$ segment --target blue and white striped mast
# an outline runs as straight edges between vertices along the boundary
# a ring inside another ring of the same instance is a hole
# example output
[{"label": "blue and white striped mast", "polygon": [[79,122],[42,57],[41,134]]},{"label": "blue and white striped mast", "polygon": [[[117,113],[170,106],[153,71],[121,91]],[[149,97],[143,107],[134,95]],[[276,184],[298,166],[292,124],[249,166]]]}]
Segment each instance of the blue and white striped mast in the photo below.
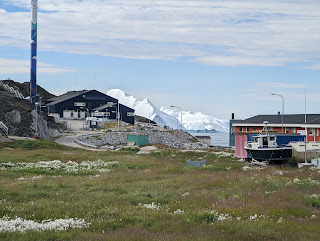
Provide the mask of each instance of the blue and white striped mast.
[{"label": "blue and white striped mast", "polygon": [[37,65],[37,7],[37,0],[32,0],[31,3],[31,12],[32,16],[31,27],[31,54],[30,83],[30,102],[35,105],[37,94],[36,71]]}]

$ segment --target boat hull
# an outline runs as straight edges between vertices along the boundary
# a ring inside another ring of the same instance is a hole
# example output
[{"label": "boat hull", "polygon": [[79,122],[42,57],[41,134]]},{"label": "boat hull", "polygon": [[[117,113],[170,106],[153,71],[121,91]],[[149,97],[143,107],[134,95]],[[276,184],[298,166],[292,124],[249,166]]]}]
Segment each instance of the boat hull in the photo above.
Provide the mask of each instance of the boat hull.
[{"label": "boat hull", "polygon": [[292,157],[292,148],[288,147],[284,147],[286,148],[258,148],[260,149],[245,148],[246,150],[253,159],[260,161],[280,162],[282,162],[288,160]]}]

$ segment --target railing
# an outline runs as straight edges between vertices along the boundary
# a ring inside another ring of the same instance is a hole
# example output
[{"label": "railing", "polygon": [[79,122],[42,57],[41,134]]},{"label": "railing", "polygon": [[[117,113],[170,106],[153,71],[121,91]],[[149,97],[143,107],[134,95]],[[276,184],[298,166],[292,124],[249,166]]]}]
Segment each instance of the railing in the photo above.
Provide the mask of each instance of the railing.
[{"label": "railing", "polygon": [[8,136],[8,132],[9,130],[7,126],[1,121],[0,122],[0,129],[4,132],[6,136]]}]

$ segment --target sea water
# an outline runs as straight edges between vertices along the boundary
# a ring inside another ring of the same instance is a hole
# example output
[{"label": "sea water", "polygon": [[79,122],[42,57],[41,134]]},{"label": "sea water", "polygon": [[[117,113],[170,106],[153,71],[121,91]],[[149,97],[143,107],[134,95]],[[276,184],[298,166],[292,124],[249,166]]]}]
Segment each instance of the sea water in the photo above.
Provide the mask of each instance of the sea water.
[{"label": "sea water", "polygon": [[229,146],[229,133],[198,133],[194,132],[189,134],[196,136],[210,136],[211,138],[211,144],[214,146],[220,146],[225,147]]}]

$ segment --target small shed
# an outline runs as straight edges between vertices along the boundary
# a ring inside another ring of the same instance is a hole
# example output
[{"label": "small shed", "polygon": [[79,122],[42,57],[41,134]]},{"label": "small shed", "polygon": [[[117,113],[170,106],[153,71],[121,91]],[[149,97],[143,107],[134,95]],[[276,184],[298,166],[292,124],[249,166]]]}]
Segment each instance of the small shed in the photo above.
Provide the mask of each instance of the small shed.
[{"label": "small shed", "polygon": [[147,135],[128,135],[127,138],[127,143],[134,143],[135,146],[145,146],[149,144],[149,136]]},{"label": "small shed", "polygon": [[305,161],[305,154],[306,156],[306,160],[310,163],[312,159],[316,159],[319,157],[320,153],[320,143],[318,142],[306,142],[306,144],[305,146],[305,142],[291,142],[290,141],[289,146],[292,146],[293,149],[292,154],[292,161],[294,165],[298,165],[298,163],[301,163]]},{"label": "small shed", "polygon": [[199,141],[208,145],[211,145],[211,137],[209,136],[196,136],[196,137]]}]

